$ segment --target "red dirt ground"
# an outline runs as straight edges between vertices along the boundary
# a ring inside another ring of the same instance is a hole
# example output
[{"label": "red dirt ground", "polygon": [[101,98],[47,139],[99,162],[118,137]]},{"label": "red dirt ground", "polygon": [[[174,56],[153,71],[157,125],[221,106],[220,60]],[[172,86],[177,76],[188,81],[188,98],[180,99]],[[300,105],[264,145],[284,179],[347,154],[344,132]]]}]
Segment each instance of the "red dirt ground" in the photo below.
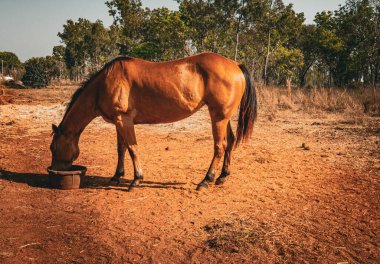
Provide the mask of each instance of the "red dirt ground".
[{"label": "red dirt ground", "polygon": [[145,179],[141,188],[127,193],[128,183],[133,174],[130,159],[126,159],[126,177],[119,187],[107,184],[116,167],[116,135],[114,127],[97,118],[85,131],[80,140],[81,155],[76,163],[89,167],[84,189],[67,191],[50,189],[46,172],[51,157],[49,151],[51,123],[60,123],[64,109],[63,102],[68,100],[73,89],[45,89],[40,90],[6,90],[12,104],[0,105],[0,263],[11,263],[220,263],[380,263],[380,118],[366,117],[355,118],[340,114],[317,113],[312,115],[287,110],[278,112],[275,119],[265,114],[265,107],[261,107],[253,138],[249,143],[242,145],[234,152],[230,178],[223,187],[213,187],[201,192],[194,191],[196,184],[202,179],[211,159],[213,149],[210,124],[207,110],[203,109],[192,117],[174,124],[136,127]]}]

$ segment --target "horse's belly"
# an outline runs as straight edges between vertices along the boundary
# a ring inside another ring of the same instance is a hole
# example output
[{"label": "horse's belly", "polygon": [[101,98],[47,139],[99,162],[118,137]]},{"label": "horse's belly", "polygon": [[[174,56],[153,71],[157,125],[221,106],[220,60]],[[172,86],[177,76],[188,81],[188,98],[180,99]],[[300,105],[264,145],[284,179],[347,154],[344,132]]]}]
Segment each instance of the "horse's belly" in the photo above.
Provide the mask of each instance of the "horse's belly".
[{"label": "horse's belly", "polygon": [[147,123],[151,124],[162,123],[168,123],[180,120],[190,116],[204,105],[203,99],[204,89],[202,85],[199,76],[189,74],[189,72],[183,71],[182,74],[177,73],[177,75],[169,81],[168,78],[161,78],[159,83],[147,83],[134,94],[133,101],[133,105],[137,112],[135,119],[135,123]]},{"label": "horse's belly", "polygon": [[137,108],[137,113],[134,119],[135,124],[149,124],[170,123],[175,122],[186,118],[190,116],[199,110],[205,103],[200,101],[198,104],[185,107],[174,103],[166,105],[155,105],[149,106],[144,109],[138,110]]}]

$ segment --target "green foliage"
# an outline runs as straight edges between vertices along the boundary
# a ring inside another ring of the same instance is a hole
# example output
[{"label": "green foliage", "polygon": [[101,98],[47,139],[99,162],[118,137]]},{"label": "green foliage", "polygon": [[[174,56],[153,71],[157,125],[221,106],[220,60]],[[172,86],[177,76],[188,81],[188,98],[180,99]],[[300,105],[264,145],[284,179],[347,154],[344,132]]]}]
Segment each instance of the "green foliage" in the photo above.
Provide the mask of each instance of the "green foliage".
[{"label": "green foliage", "polygon": [[146,17],[146,15],[140,0],[110,0],[105,3],[109,9],[109,13],[114,19],[114,25],[118,25],[120,29],[122,36],[120,44],[120,50],[122,54],[128,54],[136,47],[141,44],[142,37],[142,30]]},{"label": "green foliage", "polygon": [[65,46],[61,45],[59,45],[53,47],[52,57],[56,63],[56,65],[58,69],[57,76],[56,76],[59,80],[68,78],[67,71],[67,67],[65,67]]},{"label": "green foliage", "polygon": [[53,78],[59,76],[59,69],[56,62],[52,56],[44,57],[34,57],[28,60],[24,63],[25,73],[22,79],[23,83],[28,86],[33,87],[44,87],[48,86]]},{"label": "green foliage", "polygon": [[302,86],[306,84],[306,76],[309,71],[316,62],[319,55],[318,50],[318,46],[315,44],[318,42],[317,35],[317,30],[315,25],[302,25],[301,33],[297,41],[297,47],[301,50],[303,55],[304,63],[299,72],[299,79]]},{"label": "green foliage", "polygon": [[333,17],[331,12],[323,12],[317,14],[315,21],[317,25],[317,45],[320,50],[320,54],[329,64],[334,62],[339,53],[344,49],[344,44],[342,38],[337,34],[336,29],[336,22],[334,17]]},{"label": "green foliage", "polygon": [[144,25],[143,35],[144,39],[142,46],[145,47],[145,52],[142,58],[158,61],[159,60],[171,60],[186,55],[184,54],[185,40],[186,40],[184,32],[185,28],[184,22],[180,18],[179,12],[175,11],[171,11],[166,8],[160,8],[149,11],[151,10],[146,10],[147,18]]},{"label": "green foliage", "polygon": [[101,21],[91,22],[86,19],[81,18],[76,22],[68,20],[64,27],[63,32],[57,34],[65,45],[63,57],[70,75],[71,79],[79,80],[81,76],[89,72],[93,72],[100,69],[103,64],[118,54],[119,50],[118,48],[119,30],[116,25],[106,30]]},{"label": "green foliage", "polygon": [[[20,76],[23,72],[23,66],[16,54],[9,52],[3,51],[5,52],[0,52],[0,64],[2,60],[4,75],[12,75],[16,80],[20,78],[22,76]],[[1,68],[1,63],[0,66]]]},{"label": "green foliage", "polygon": [[86,53],[86,46],[87,44],[84,39],[86,35],[90,34],[90,30],[91,22],[86,19],[80,18],[77,23],[69,19],[63,27],[64,29],[62,33],[57,33],[65,45],[65,54],[64,56],[66,64],[71,76],[71,79],[78,79],[80,72],[79,72],[84,65],[86,61],[87,54]]},{"label": "green foliage", "polygon": [[315,65],[320,69],[317,70],[327,75],[327,84],[341,86],[349,84],[371,84],[375,86],[379,81],[380,61],[380,14],[379,1],[361,0],[347,0],[345,4],[338,10],[334,12],[321,12],[316,15],[315,20],[317,27],[315,39],[318,49],[318,58]]},{"label": "green foliage", "polygon": [[302,13],[298,14],[294,12],[291,5],[284,5],[282,1],[247,0],[245,5],[241,7],[241,12],[243,16],[241,31],[241,40],[239,58],[253,69],[254,78],[258,81],[264,81],[266,75],[267,79],[264,82],[274,82],[268,78],[278,75],[273,63],[273,53],[278,47],[282,46],[288,49],[296,48],[298,40],[302,31],[304,17]]},{"label": "green foliage", "polygon": [[18,68],[22,66],[22,64],[16,54],[15,54],[11,52],[0,52],[0,60],[3,60],[4,65],[8,68],[13,68],[11,67]]},{"label": "green foliage", "polygon": [[230,1],[220,0],[210,1],[178,0],[180,5],[179,8],[180,15],[186,26],[186,37],[191,40],[191,42],[197,52],[210,51],[217,52],[226,56],[232,55],[233,44],[234,40],[234,33],[237,21],[238,10],[242,3],[241,1],[234,0]]},{"label": "green foliage", "polygon": [[62,45],[58,45],[60,46],[54,46],[53,49],[52,56],[57,60],[64,60],[65,56],[65,47]]},{"label": "green foliage", "polygon": [[282,46],[280,46],[274,51],[273,56],[273,65],[274,71],[278,75],[277,78],[280,82],[286,79],[291,79],[295,77],[297,72],[301,69],[304,63],[304,58],[302,53],[300,49],[294,48],[296,49],[288,49]]},{"label": "green foliage", "polygon": [[336,80],[338,84],[349,83],[357,83],[361,81],[374,84],[378,78],[380,59],[380,12],[379,1],[362,0],[360,1],[348,0],[345,5],[336,12],[336,30],[344,43],[344,47],[337,61],[336,75]]},{"label": "green foliage", "polygon": [[370,84],[375,85],[379,82],[380,60],[380,0],[349,0],[335,12],[320,12],[315,17],[315,25],[304,25],[304,13],[295,13],[292,4],[285,5],[282,0],[176,0],[179,4],[179,11],[172,11],[164,7],[155,9],[143,8],[141,0],[107,0],[106,4],[114,21],[112,26],[105,28],[100,20],[94,22],[81,18],[77,21],[68,20],[59,36],[64,44],[53,48],[53,57],[58,65],[60,78],[68,75],[71,79],[79,80],[89,73],[97,70],[107,61],[120,54],[156,61],[172,60],[204,51],[213,51],[246,64],[257,82],[280,84],[291,79],[302,85],[308,84],[321,86],[325,85]]}]

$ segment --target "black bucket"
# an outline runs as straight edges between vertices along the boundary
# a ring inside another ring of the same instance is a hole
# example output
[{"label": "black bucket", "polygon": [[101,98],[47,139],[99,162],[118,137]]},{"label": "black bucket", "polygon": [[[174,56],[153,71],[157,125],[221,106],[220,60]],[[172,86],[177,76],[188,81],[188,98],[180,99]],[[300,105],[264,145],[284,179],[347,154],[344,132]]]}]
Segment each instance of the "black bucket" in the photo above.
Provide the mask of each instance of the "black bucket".
[{"label": "black bucket", "polygon": [[48,167],[47,170],[49,174],[50,182],[52,187],[65,190],[78,189],[81,187],[81,182],[83,182],[87,168],[84,166],[77,165],[73,165],[69,170],[64,171],[52,170],[51,167]]}]

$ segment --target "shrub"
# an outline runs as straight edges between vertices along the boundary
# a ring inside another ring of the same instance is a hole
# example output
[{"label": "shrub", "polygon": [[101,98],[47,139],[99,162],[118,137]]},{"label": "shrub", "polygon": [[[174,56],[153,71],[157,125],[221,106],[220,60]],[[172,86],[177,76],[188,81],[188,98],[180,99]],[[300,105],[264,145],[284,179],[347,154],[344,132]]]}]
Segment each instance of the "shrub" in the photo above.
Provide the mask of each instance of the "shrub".
[{"label": "shrub", "polygon": [[26,61],[24,65],[25,69],[25,73],[22,79],[23,83],[28,86],[33,87],[45,87],[49,85],[51,81],[55,76],[59,75],[59,69],[55,60],[50,56],[44,57],[34,57]]}]

